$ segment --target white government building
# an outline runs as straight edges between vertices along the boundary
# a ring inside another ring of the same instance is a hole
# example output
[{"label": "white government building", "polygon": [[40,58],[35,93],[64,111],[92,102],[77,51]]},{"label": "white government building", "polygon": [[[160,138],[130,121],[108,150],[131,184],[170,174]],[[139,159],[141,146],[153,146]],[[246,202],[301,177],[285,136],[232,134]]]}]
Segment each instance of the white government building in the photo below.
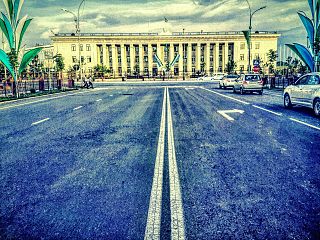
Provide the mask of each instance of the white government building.
[{"label": "white government building", "polygon": [[[73,33],[59,33],[51,37],[55,53],[60,53],[64,58],[66,69],[78,64],[80,55],[82,60],[81,70],[83,74],[91,75],[95,65],[102,65],[111,71],[111,77],[117,77],[134,75],[153,76],[158,76],[163,73],[163,68],[158,65],[154,55],[156,55],[160,61],[165,66],[173,61],[176,55],[180,56],[178,60],[170,69],[170,75],[180,77],[189,77],[198,73],[209,74],[216,72],[224,72],[227,64],[229,60],[234,60],[237,65],[236,72],[242,72],[247,71],[248,65],[248,50],[246,41],[242,32],[229,31],[231,32],[183,32],[161,33],[81,33],[79,36]],[[251,42],[251,60],[259,58],[265,63],[267,60],[267,54],[270,49],[277,51],[277,42],[280,35],[276,32],[259,32],[257,31],[252,33]]]}]

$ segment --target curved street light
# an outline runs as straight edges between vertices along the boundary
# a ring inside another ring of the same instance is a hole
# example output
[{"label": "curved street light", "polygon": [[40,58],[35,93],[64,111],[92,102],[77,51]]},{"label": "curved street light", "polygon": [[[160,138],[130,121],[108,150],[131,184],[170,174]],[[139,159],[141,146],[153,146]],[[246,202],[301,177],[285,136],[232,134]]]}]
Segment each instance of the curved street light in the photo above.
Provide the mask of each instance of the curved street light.
[{"label": "curved street light", "polygon": [[78,51],[79,61],[78,59],[79,67],[79,77],[81,81],[82,79],[82,73],[81,64],[82,66],[81,59],[80,42],[80,9],[82,5],[85,1],[86,0],[82,0],[78,6],[77,15],[73,12],[63,8],[60,9],[63,11],[72,14],[74,18],[76,30],[76,33],[78,37]]},{"label": "curved street light", "polygon": [[257,12],[266,8],[268,6],[264,6],[257,9],[253,11],[252,10],[251,6],[248,0],[246,0],[247,3],[250,11],[249,28],[249,36],[248,53],[248,72],[251,72],[251,35],[252,25],[252,21],[253,15]]}]

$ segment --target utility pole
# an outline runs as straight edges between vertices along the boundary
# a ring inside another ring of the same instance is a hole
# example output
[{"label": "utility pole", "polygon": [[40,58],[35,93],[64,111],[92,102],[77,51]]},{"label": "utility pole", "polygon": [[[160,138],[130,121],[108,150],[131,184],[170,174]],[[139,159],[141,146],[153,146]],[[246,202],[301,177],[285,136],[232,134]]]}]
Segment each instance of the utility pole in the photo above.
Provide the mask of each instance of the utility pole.
[{"label": "utility pole", "polygon": [[249,26],[249,35],[248,52],[248,71],[250,74],[251,70],[251,37],[252,25],[252,21],[253,15],[257,12],[266,8],[266,6],[261,7],[256,10],[252,12],[251,6],[248,0],[245,1],[247,2],[249,9],[250,13]]},{"label": "utility pole", "polygon": [[66,9],[60,9],[62,10],[73,15],[74,17],[75,24],[77,37],[78,37],[78,53],[79,61],[78,59],[79,69],[79,75],[80,81],[82,78],[82,69],[81,65],[82,65],[81,59],[80,42],[80,9],[82,5],[85,1],[86,0],[82,0],[79,5],[78,8],[77,15],[71,11],[70,11]]}]

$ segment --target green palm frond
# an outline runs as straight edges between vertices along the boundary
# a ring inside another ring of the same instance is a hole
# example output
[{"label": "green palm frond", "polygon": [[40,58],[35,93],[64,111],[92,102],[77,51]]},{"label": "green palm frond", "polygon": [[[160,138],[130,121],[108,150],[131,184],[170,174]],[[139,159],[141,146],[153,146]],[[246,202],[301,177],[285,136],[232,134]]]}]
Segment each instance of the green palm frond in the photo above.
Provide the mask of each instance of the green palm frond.
[{"label": "green palm frond", "polygon": [[9,17],[10,23],[12,20],[12,19],[14,8],[12,0],[3,0],[7,13],[7,14]]},{"label": "green palm frond", "polygon": [[0,60],[5,66],[9,71],[13,77],[14,76],[15,76],[14,70],[11,63],[10,62],[9,56],[1,49],[0,50]]},{"label": "green palm frond", "polygon": [[19,69],[19,73],[20,75],[22,71],[26,68],[28,64],[42,49],[42,47],[38,47],[40,48],[37,48],[30,50],[26,53],[24,55],[21,61]]},{"label": "green palm frond", "polygon": [[12,27],[10,22],[8,18],[2,13],[1,13],[3,18],[3,22],[5,26],[8,37],[8,41],[10,46],[10,48],[14,48],[14,35]]}]

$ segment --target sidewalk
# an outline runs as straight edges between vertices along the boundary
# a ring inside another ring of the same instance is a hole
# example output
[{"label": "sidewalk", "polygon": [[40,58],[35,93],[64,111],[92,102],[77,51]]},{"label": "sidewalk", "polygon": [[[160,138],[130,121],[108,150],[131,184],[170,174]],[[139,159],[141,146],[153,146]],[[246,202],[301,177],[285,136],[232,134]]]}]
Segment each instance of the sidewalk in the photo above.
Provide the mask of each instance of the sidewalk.
[{"label": "sidewalk", "polygon": [[7,102],[10,102],[17,101],[29,98],[36,98],[50,95],[54,95],[58,94],[67,93],[72,91],[79,90],[76,88],[72,88],[74,89],[55,90],[51,91],[38,91],[35,93],[30,93],[30,91],[27,93],[23,93],[25,94],[19,93],[22,95],[18,99],[11,95],[13,94],[10,93],[9,95],[8,93],[6,98],[3,92],[3,94],[0,94],[0,104]]}]

